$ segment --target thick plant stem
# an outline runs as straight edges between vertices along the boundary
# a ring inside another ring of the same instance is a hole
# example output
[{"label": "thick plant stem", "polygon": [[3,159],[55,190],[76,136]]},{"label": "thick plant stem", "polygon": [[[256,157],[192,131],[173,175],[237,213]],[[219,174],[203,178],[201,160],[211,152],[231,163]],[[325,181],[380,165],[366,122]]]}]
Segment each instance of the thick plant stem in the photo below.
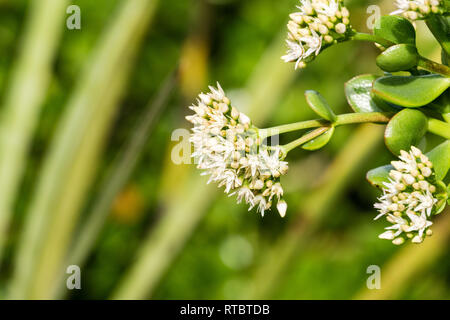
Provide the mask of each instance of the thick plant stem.
[{"label": "thick plant stem", "polygon": [[260,138],[263,139],[276,135],[288,132],[296,131],[304,129],[316,128],[319,127],[329,125],[328,121],[321,119],[317,119],[315,120],[310,120],[304,121],[283,125],[278,126],[264,129],[260,129],[258,133]]},{"label": "thick plant stem", "polygon": [[435,62],[424,57],[420,57],[419,59],[418,66],[422,67],[422,68],[432,72],[440,74],[447,77],[450,77],[450,68],[444,65]]},{"label": "thick plant stem", "polygon": [[[337,126],[350,124],[365,123],[387,123],[394,114],[395,113],[389,112],[374,112],[372,113],[351,113],[339,115],[338,114],[336,122],[332,125]],[[265,138],[279,134],[305,129],[318,127],[329,126],[331,122],[321,119],[315,120],[310,120],[288,124],[259,130],[259,135],[261,139],[265,139]]]},{"label": "thick plant stem", "polygon": [[428,121],[428,131],[434,134],[438,135],[447,139],[450,139],[450,124],[439,120],[438,119],[430,118]]},{"label": "thick plant stem", "polygon": [[383,38],[372,34],[369,34],[357,32],[352,36],[351,40],[365,41],[369,41],[377,43],[385,47],[389,47],[395,44],[392,42]]}]

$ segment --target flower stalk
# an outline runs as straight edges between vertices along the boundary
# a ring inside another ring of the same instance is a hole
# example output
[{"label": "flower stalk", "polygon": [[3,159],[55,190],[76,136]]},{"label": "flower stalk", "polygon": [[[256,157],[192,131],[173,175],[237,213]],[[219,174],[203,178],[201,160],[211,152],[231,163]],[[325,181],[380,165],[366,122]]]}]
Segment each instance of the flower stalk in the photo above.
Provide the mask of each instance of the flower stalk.
[{"label": "flower stalk", "polygon": [[[350,124],[365,123],[387,123],[394,114],[393,112],[373,112],[371,113],[351,113],[339,115],[337,116],[337,120],[333,124],[334,126],[338,126]],[[331,123],[329,121],[322,119],[315,120],[310,120],[287,124],[264,129],[259,129],[259,136],[262,140],[273,135],[296,131],[298,130],[314,128],[325,126],[329,127]]]},{"label": "flower stalk", "polygon": [[285,145],[280,146],[284,158],[288,153],[288,152],[297,147],[302,145],[326,132],[326,131],[330,129],[330,127],[320,127],[301,137]]}]

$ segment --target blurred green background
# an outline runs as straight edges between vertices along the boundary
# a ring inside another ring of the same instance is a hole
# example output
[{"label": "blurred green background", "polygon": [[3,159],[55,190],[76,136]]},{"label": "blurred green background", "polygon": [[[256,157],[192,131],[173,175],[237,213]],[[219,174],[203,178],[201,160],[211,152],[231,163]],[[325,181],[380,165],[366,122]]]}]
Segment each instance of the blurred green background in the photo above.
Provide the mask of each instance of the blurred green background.
[{"label": "blurred green background", "polygon": [[[321,92],[337,113],[352,112],[344,97],[344,82],[359,74],[379,72],[374,62],[378,50],[369,43],[344,43],[326,50],[304,70],[296,71],[280,59],[285,50],[284,39],[288,14],[294,10],[297,0],[99,0],[95,1],[35,0],[0,0],[0,194],[0,297],[26,299],[238,299],[259,298],[282,299],[341,299],[368,298],[441,299],[450,297],[450,255],[448,251],[450,221],[445,214],[435,223],[433,236],[420,245],[395,246],[376,237],[384,227],[383,221],[372,221],[376,213],[372,206],[380,192],[365,182],[365,171],[391,161],[391,156],[383,146],[383,127],[374,125],[340,127],[329,145],[317,152],[293,151],[289,156],[290,171],[283,181],[289,206],[286,218],[281,219],[274,210],[262,218],[206,182],[192,164],[175,164],[171,159],[179,139],[172,134],[176,128],[189,128],[184,118],[198,93],[219,81],[236,106],[251,117],[257,126],[264,127],[315,118],[304,99],[303,92],[309,88]],[[346,1],[354,28],[367,32],[368,5],[378,4],[385,15],[393,9],[392,1]],[[438,47],[422,23],[417,23],[420,52],[430,58],[439,59]],[[66,290],[66,267],[73,264],[81,266],[81,290]],[[66,8],[73,3],[81,8],[81,30],[68,30]],[[369,265],[381,266],[381,290],[368,290],[366,286]],[[431,136],[424,147],[428,148],[440,141]]]}]

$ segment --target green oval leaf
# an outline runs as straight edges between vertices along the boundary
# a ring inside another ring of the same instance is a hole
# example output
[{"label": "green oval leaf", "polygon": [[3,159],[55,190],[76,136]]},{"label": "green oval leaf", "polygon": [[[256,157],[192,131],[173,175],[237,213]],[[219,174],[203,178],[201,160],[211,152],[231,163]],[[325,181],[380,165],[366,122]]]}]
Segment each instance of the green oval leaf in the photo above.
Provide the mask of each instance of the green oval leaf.
[{"label": "green oval leaf", "polygon": [[393,72],[407,70],[417,66],[419,60],[419,56],[416,47],[412,45],[408,44],[399,44],[390,47],[386,50],[381,53],[376,59],[376,63],[378,67],[385,71],[389,72]]},{"label": "green oval leaf", "polygon": [[450,141],[447,140],[436,147],[427,154],[428,158],[433,164],[435,175],[437,180],[442,180],[446,176],[448,171],[450,167]]},{"label": "green oval leaf", "polygon": [[374,34],[392,42],[396,44],[400,44],[403,43],[408,44],[415,45],[415,30],[411,22],[404,18],[396,16],[382,16],[377,22],[374,30]]},{"label": "green oval leaf", "polygon": [[389,172],[393,169],[394,169],[392,165],[386,165],[368,171],[366,175],[366,179],[374,186],[381,188],[383,187],[383,183],[388,182],[389,182]]},{"label": "green oval leaf", "polygon": [[384,136],[386,145],[391,152],[395,154],[399,154],[401,149],[402,150],[408,151],[412,145],[416,146],[424,136],[427,130],[428,119],[422,112],[412,109],[404,109],[397,113],[387,124]]},{"label": "green oval leaf", "polygon": [[375,75],[371,74],[365,74],[363,75],[359,75],[351,79],[345,83],[345,92],[347,100],[354,112],[361,113],[379,112],[388,111],[396,110],[387,103],[371,93],[373,81],[379,78]]},{"label": "green oval leaf", "polygon": [[445,208],[447,204],[448,195],[446,194],[441,194],[439,197],[437,202],[435,206],[435,214],[440,214]]},{"label": "green oval leaf", "polygon": [[335,129],[336,128],[332,127],[331,128],[319,136],[309,141],[303,145],[302,146],[303,149],[311,151],[319,149],[325,146],[331,139],[333,135]]},{"label": "green oval leaf", "polygon": [[373,87],[373,91],[375,95],[388,102],[405,107],[412,108],[420,107],[428,104],[440,96],[450,86],[450,79],[439,75],[424,75],[420,76],[390,76],[382,77],[374,81]]},{"label": "green oval leaf", "polygon": [[447,204],[448,196],[447,187],[444,182],[443,182],[439,180],[437,182],[436,180],[436,185],[437,189],[435,195],[434,195],[437,200],[438,200],[435,205],[434,214],[438,214],[442,212],[445,208]]},{"label": "green oval leaf", "polygon": [[331,122],[337,121],[336,120],[336,116],[332,110],[323,96],[319,93],[313,90],[306,90],[305,93],[306,100],[308,104],[313,110],[313,111],[321,117]]}]

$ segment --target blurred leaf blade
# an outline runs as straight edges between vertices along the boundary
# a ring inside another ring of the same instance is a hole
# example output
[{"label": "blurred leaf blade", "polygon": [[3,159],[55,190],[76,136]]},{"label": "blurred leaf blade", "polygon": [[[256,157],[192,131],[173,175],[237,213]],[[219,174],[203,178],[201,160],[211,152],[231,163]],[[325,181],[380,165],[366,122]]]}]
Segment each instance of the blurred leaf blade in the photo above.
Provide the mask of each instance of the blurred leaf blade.
[{"label": "blurred leaf blade", "polygon": [[[175,85],[176,80],[175,74],[173,71],[167,78],[163,84],[158,96],[149,104],[146,111],[141,120],[134,130],[129,142],[124,145],[124,149],[119,155],[109,171],[110,173],[106,178],[103,184],[102,192],[98,197],[93,206],[91,211],[78,234],[69,255],[67,259],[66,265],[75,265],[82,266],[92,250],[96,240],[104,224],[116,196],[125,185],[137,163],[141,152],[162,110],[166,104]],[[61,281],[61,289],[63,286],[63,281]]]},{"label": "blurred leaf blade", "polygon": [[93,178],[95,163],[107,132],[116,111],[118,102],[122,94],[135,52],[156,7],[157,1],[153,0],[123,1],[118,16],[110,26],[98,45],[92,59],[79,80],[78,85],[68,105],[67,111],[59,126],[44,166],[29,212],[29,216],[22,237],[16,263],[16,271],[12,280],[11,298],[28,297],[40,298],[53,296],[56,284],[48,286],[49,281],[62,270],[60,265],[63,258],[86,191]]},{"label": "blurred leaf blade", "polygon": [[1,119],[0,130],[0,188],[4,191],[0,193],[0,260],[11,217],[13,213],[13,205],[26,163],[26,156],[38,118],[41,106],[46,94],[52,73],[52,64],[55,56],[58,43],[63,30],[63,20],[68,1],[62,0],[47,0],[38,2],[32,2],[30,6],[30,13],[19,57],[14,67]]}]

